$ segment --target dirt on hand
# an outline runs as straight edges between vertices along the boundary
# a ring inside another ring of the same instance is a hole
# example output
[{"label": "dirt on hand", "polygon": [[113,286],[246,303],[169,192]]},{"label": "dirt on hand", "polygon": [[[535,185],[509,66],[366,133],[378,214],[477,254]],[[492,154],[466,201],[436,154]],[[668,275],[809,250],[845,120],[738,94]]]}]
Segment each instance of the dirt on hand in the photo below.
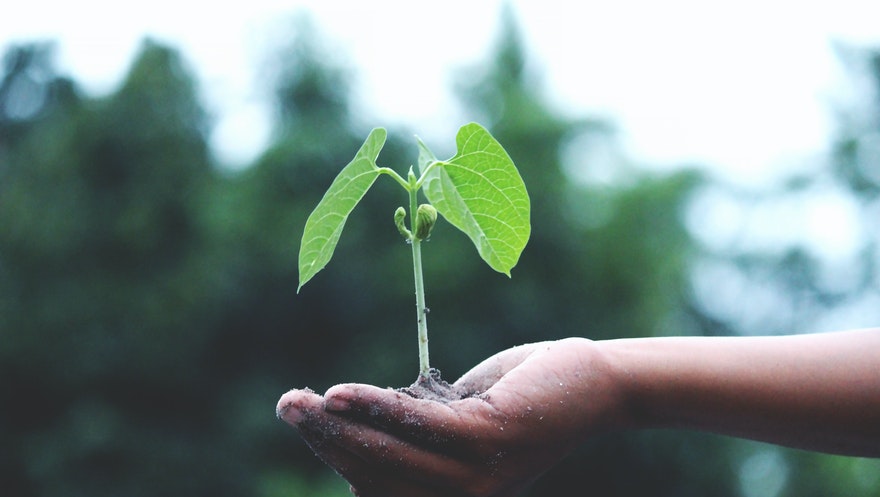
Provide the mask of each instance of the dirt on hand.
[{"label": "dirt on hand", "polygon": [[465,398],[471,395],[463,389],[450,384],[441,378],[441,374],[439,370],[431,368],[427,376],[419,375],[415,382],[408,387],[400,388],[396,390],[415,398],[447,403]]}]

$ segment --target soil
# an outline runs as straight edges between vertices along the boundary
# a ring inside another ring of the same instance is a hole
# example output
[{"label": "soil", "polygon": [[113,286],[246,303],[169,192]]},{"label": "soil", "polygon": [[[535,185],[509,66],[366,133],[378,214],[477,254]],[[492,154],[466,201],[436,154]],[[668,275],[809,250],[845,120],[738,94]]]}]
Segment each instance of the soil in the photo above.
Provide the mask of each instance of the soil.
[{"label": "soil", "polygon": [[431,368],[427,377],[420,375],[411,386],[397,389],[397,390],[414,398],[430,400],[445,403],[460,400],[470,395],[464,390],[451,385],[441,378],[441,372],[435,368]]}]

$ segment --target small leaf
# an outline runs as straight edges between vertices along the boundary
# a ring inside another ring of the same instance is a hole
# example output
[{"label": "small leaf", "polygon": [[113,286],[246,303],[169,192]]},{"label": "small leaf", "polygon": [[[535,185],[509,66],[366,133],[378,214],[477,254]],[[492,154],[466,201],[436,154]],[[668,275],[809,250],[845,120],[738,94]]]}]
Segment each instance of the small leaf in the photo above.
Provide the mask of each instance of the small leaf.
[{"label": "small leaf", "polygon": [[415,230],[414,237],[419,240],[427,240],[430,236],[437,219],[438,212],[431,204],[422,204],[418,206],[415,223]]},{"label": "small leaf", "polygon": [[394,221],[397,228],[402,237],[407,241],[412,241],[412,234],[405,226],[406,210],[402,207],[398,207],[394,214]]},{"label": "small leaf", "polygon": [[417,141],[419,150],[418,163],[419,173],[424,174],[427,168],[432,162],[436,162],[437,160],[436,156],[432,153],[419,137],[415,137]]},{"label": "small leaf", "polygon": [[337,176],[321,200],[307,220],[301,243],[299,257],[299,282],[298,291],[318,272],[325,267],[331,258],[348,217],[355,207],[372,185],[380,173],[376,160],[385,142],[387,134],[383,128],[375,128],[371,132],[353,159]]},{"label": "small leaf", "polygon": [[[525,185],[514,164],[504,149],[485,128],[474,122],[461,127],[457,135],[457,152],[454,157],[440,163],[428,172],[423,183],[424,193],[433,206],[452,224],[469,236],[483,259],[492,268],[509,276],[530,236],[530,201]],[[436,160],[428,149],[420,142],[419,165],[423,173],[428,165]]]}]

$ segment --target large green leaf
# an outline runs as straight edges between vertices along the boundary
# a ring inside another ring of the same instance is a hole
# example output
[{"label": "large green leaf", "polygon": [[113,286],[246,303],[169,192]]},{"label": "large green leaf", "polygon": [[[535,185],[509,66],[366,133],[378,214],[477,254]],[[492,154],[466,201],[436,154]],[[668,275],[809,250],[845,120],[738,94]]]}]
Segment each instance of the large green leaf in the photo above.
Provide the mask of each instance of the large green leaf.
[{"label": "large green leaf", "polygon": [[374,128],[351,162],[340,172],[307,220],[301,243],[299,257],[299,286],[297,291],[330,261],[348,216],[372,185],[380,174],[376,160],[386,140],[387,132],[381,128]]},{"label": "large green leaf", "polygon": [[[469,237],[486,263],[494,269],[509,276],[528,240],[530,233],[530,200],[524,183],[513,162],[504,149],[485,128],[474,122],[461,127],[456,137],[457,153],[450,160],[438,162],[427,174],[423,186],[424,193],[440,214]],[[424,171],[436,160],[424,144],[420,143],[419,167]]]}]

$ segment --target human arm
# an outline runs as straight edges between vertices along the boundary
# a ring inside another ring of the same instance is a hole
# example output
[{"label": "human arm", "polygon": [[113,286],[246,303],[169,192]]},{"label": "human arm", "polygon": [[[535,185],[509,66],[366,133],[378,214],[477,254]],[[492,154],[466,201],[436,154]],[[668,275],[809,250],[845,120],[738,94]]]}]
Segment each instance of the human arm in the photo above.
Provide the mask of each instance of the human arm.
[{"label": "human arm", "polygon": [[292,390],[279,401],[278,414],[297,428],[316,453],[349,480],[360,495],[421,496],[459,495],[513,496],[592,434],[616,430],[648,428],[680,428],[701,430],[815,450],[853,455],[880,456],[880,329],[837,333],[775,337],[683,337],[626,339],[595,342],[581,338],[521,346],[496,354],[471,370],[456,383],[474,396],[446,404],[414,399],[394,390],[350,384],[333,387],[322,397],[309,392]]},{"label": "human arm", "polygon": [[763,441],[803,449],[857,456],[880,456],[880,328],[845,332],[763,337],[680,337],[612,340],[605,343],[606,356],[613,363],[630,403],[626,410],[632,418],[632,427],[686,428]]}]

